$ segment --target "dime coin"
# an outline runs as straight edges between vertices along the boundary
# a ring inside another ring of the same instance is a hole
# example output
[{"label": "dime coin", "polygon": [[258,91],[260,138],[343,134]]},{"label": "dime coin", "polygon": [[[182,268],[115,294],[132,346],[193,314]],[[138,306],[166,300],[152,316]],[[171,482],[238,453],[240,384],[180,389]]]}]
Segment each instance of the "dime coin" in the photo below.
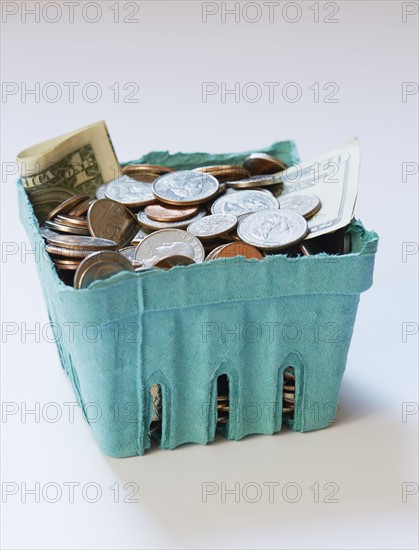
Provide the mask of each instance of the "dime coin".
[{"label": "dime coin", "polygon": [[270,155],[263,153],[255,153],[250,155],[244,160],[243,165],[252,175],[274,174],[274,173],[285,170],[287,168],[286,164],[282,161]]},{"label": "dime coin", "polygon": [[136,257],[147,267],[155,264],[160,259],[166,258],[170,256],[186,256],[192,259],[197,263],[203,262],[205,256],[205,252],[202,243],[193,235],[185,231],[178,229],[165,229],[154,232],[147,237],[137,246]]},{"label": "dime coin", "polygon": [[248,259],[263,259],[264,255],[255,247],[244,242],[239,241],[224,245],[217,251],[213,257],[213,259],[228,258],[239,256],[242,256]]},{"label": "dime coin", "polygon": [[75,249],[66,248],[50,244],[46,244],[46,249],[48,253],[57,256],[68,258],[79,258],[81,259],[95,252],[91,250]]},{"label": "dime coin", "polygon": [[227,233],[233,230],[237,226],[238,220],[234,215],[228,214],[216,214],[203,217],[203,218],[188,225],[187,230],[189,232],[201,239],[211,239]]},{"label": "dime coin", "polygon": [[133,272],[134,268],[128,259],[116,251],[100,251],[85,258],[79,265],[75,274],[74,283],[75,288],[86,288],[96,280],[108,278],[117,273],[123,271],[129,271]]},{"label": "dime coin", "polygon": [[90,198],[88,195],[79,194],[81,195],[76,195],[69,198],[56,207],[46,216],[45,220],[52,220],[58,214],[64,214],[69,212],[76,206],[85,200]]},{"label": "dime coin", "polygon": [[287,194],[278,199],[280,210],[289,210],[297,213],[306,218],[309,218],[319,211],[321,207],[321,203],[320,199],[316,195],[308,194]]},{"label": "dime coin", "polygon": [[46,220],[45,225],[46,227],[55,231],[63,233],[67,233],[79,235],[90,235],[88,227],[77,227],[73,225],[68,225],[67,223],[63,223],[53,220]]},{"label": "dime coin", "polygon": [[106,198],[106,191],[107,183],[106,183],[104,184],[103,184],[96,189],[96,198],[98,199],[102,199]]},{"label": "dime coin", "polygon": [[93,236],[115,241],[120,248],[129,245],[138,231],[138,222],[134,214],[123,205],[110,199],[99,199],[92,204],[89,208],[88,215],[88,223],[90,231]]},{"label": "dime coin", "polygon": [[276,174],[264,175],[257,175],[249,177],[248,178],[234,181],[227,181],[226,185],[231,188],[252,188],[270,186],[277,185],[282,182],[282,177],[280,173],[274,173]]},{"label": "dime coin", "polygon": [[145,207],[144,211],[148,218],[155,221],[164,222],[171,222],[184,220],[190,218],[198,213],[199,209],[199,206],[172,206],[161,204],[154,204]]},{"label": "dime coin", "polygon": [[105,190],[106,197],[113,200],[128,206],[134,207],[143,206],[155,202],[155,198],[153,194],[151,184],[140,181],[125,175],[108,183]]},{"label": "dime coin", "polygon": [[306,235],[308,228],[306,220],[301,216],[295,212],[284,210],[268,210],[255,213],[247,217],[240,222],[237,231],[240,238],[247,243],[263,249],[282,249],[297,243],[301,241]]},{"label": "dime coin", "polygon": [[186,220],[175,221],[171,222],[161,222],[155,221],[151,219],[146,215],[145,211],[140,211],[137,215],[139,222],[146,228],[154,230],[176,228],[185,228],[192,222],[200,219],[207,215],[205,209],[200,209],[197,214],[193,217]]},{"label": "dime coin", "polygon": [[117,248],[117,243],[111,240],[93,237],[73,235],[69,235],[53,234],[55,235],[48,234],[46,237],[47,241],[51,244],[65,248],[83,250],[88,250],[95,251],[103,249],[113,249]]},{"label": "dime coin", "polygon": [[242,190],[226,195],[224,195],[215,201],[211,208],[212,214],[231,214],[238,216],[242,214],[277,208],[279,208],[277,200],[272,194],[265,190]]},{"label": "dime coin", "polygon": [[169,269],[176,266],[181,266],[195,264],[194,260],[187,256],[178,255],[174,255],[159,259],[153,265],[153,267],[158,268],[165,269]]},{"label": "dime coin", "polygon": [[154,195],[160,200],[165,203],[179,205],[190,205],[202,203],[216,195],[219,189],[219,184],[218,180],[209,174],[187,170],[173,172],[160,176],[152,185]]}]

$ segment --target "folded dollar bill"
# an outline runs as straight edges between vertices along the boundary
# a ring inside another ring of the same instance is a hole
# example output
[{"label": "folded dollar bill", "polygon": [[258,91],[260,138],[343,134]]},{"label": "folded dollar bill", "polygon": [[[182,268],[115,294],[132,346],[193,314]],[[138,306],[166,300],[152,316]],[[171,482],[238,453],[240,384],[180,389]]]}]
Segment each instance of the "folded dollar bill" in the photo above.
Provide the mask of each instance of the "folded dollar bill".
[{"label": "folded dollar bill", "polygon": [[24,186],[32,203],[36,215],[40,221],[55,207],[71,196],[83,193],[94,196],[95,191],[100,185],[118,177],[120,167],[104,120],[72,132],[46,141],[22,151],[17,157]]},{"label": "folded dollar bill", "polygon": [[308,220],[309,233],[307,239],[313,238],[336,230],[349,224],[353,217],[357,198],[359,174],[359,141],[355,138],[344,146],[306,162],[292,166],[282,173],[283,190],[281,195],[313,193],[320,198],[322,206],[318,213]]}]

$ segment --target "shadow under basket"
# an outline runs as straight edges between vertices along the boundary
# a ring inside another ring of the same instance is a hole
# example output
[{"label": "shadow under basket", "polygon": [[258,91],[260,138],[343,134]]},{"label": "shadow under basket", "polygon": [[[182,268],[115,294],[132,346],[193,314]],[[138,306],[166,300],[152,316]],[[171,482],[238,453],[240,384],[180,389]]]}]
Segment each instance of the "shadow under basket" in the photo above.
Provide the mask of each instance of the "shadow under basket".
[{"label": "shadow under basket", "polygon": [[[360,222],[354,220],[348,229],[352,239],[352,253],[339,256],[320,255],[289,258],[283,255],[271,255],[262,260],[224,259],[193,265],[140,273],[120,273],[104,281],[97,281],[86,290],[76,290],[60,280],[48,255],[31,205],[20,180],[18,184],[20,214],[33,247],[41,252],[37,265],[62,364],[73,385],[76,396],[97,443],[103,452],[113,457],[126,457],[144,454],[154,438],[161,448],[171,449],[188,442],[208,444],[219,430],[229,439],[238,440],[250,434],[275,434],[285,422],[291,430],[303,432],[327,427],[333,420],[355,320],[360,294],[371,286],[378,239],[376,233],[366,231]],[[183,170],[205,164],[238,163],[247,155],[169,154],[157,151],[135,161],[169,165]],[[282,142],[263,151],[281,157],[288,165],[298,161],[293,142]]]}]

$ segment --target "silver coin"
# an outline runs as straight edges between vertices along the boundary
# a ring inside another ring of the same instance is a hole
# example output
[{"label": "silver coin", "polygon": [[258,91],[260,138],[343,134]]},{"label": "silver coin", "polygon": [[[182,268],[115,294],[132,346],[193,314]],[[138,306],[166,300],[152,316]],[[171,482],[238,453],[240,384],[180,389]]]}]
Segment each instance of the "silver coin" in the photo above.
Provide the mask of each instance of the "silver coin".
[{"label": "silver coin", "polygon": [[185,220],[181,220],[173,222],[161,222],[150,219],[144,211],[139,212],[137,215],[139,222],[146,228],[151,230],[155,230],[177,228],[186,228],[189,224],[202,218],[207,215],[205,209],[200,209],[196,215],[191,218]]},{"label": "silver coin", "polygon": [[39,226],[39,230],[41,234],[44,238],[48,240],[50,238],[60,237],[62,235],[61,234],[57,232],[50,229],[44,225]]},{"label": "silver coin", "polygon": [[201,239],[210,239],[227,233],[233,230],[237,225],[238,221],[235,215],[228,214],[216,214],[212,215],[206,216],[200,220],[193,222],[187,227],[187,231]]},{"label": "silver coin", "polygon": [[219,183],[216,178],[206,173],[185,170],[172,172],[163,175],[156,179],[152,185],[153,192],[158,199],[169,204],[187,204],[189,205],[202,203],[216,195],[219,190]]},{"label": "silver coin", "polygon": [[301,241],[307,233],[308,229],[307,222],[302,216],[294,212],[285,210],[268,210],[260,212],[254,213],[240,221],[237,231],[240,238],[247,243],[263,249],[282,249],[297,243]]},{"label": "silver coin", "polygon": [[236,192],[222,196],[213,203],[211,210],[213,214],[231,214],[238,216],[245,213],[254,212],[279,208],[277,200],[268,190],[241,190]]},{"label": "silver coin", "polygon": [[117,247],[117,243],[111,240],[93,237],[73,235],[55,234],[57,235],[47,235],[46,238],[49,243],[66,248],[76,249],[91,250],[110,249],[114,249]]},{"label": "silver coin", "polygon": [[97,199],[102,199],[106,198],[106,194],[105,193],[107,185],[107,183],[100,185],[96,190],[95,194]]},{"label": "silver coin", "polygon": [[54,220],[46,220],[44,223],[46,228],[51,229],[60,233],[67,233],[75,235],[80,235],[89,236],[90,234],[88,228],[78,227],[63,224]]},{"label": "silver coin", "polygon": [[316,195],[308,194],[287,194],[282,197],[278,198],[279,206],[281,210],[289,210],[297,213],[304,217],[308,218],[315,214],[321,207],[321,203],[320,199]]},{"label": "silver coin", "polygon": [[171,256],[185,256],[191,258],[196,263],[203,262],[205,255],[204,247],[200,241],[193,235],[180,229],[165,229],[154,232],[144,239],[138,246],[136,252],[136,259],[142,262],[145,267],[153,266],[161,259],[167,258]]},{"label": "silver coin", "polygon": [[119,253],[131,262],[132,265],[137,268],[142,266],[142,263],[138,260],[137,260],[135,255],[136,253],[137,246],[129,246],[119,250]]},{"label": "silver coin", "polygon": [[144,228],[141,228],[134,237],[131,242],[132,245],[137,245],[146,237],[153,231],[149,230],[148,230]]},{"label": "silver coin", "polygon": [[280,184],[282,182],[282,178],[281,173],[274,173],[276,174],[264,175],[260,175],[252,176],[248,178],[240,180],[226,182],[226,185],[231,188],[251,188],[269,186]]},{"label": "silver coin", "polygon": [[106,197],[128,206],[142,206],[150,204],[154,202],[155,198],[152,191],[152,187],[150,183],[145,183],[125,175],[109,182],[106,186],[105,193]]}]

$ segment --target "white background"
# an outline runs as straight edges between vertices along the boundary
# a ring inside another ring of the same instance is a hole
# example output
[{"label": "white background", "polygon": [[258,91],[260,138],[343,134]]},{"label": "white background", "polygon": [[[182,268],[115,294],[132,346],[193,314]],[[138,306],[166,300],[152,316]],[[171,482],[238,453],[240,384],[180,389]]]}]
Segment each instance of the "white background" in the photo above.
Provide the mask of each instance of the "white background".
[{"label": "white background", "polygon": [[[93,9],[83,19],[81,7],[75,7],[73,24],[65,7],[59,22],[52,7],[36,22],[33,15],[23,19],[24,2],[1,2],[19,10],[2,23],[2,80],[12,84],[15,94],[2,97],[2,243],[17,243],[17,254],[2,257],[2,309],[3,347],[1,385],[3,403],[17,403],[18,413],[2,418],[2,480],[19,488],[2,506],[2,547],[11,549],[72,548],[76,549],[191,548],[375,548],[416,548],[418,543],[417,494],[402,498],[403,483],[417,484],[418,414],[402,419],[403,402],[418,403],[417,334],[402,340],[402,323],[418,323],[417,292],[417,254],[402,261],[403,242],[418,243],[418,176],[402,179],[402,162],[418,162],[418,95],[402,100],[402,82],[417,82],[418,14],[402,19],[403,2],[338,1],[337,23],[322,22],[333,9],[320,2],[320,22],[314,23],[313,2],[299,1],[300,21],[288,22],[297,12],[282,12],[282,1],[270,24],[268,8],[259,2],[261,20],[250,24],[256,13],[251,6],[222,22],[221,11],[202,22],[202,2],[139,2],[138,23],[115,22],[115,2],[98,2],[103,12],[95,24]],[[60,366],[55,344],[25,333],[25,329],[41,330],[49,323],[33,256],[25,254],[26,236],[18,218],[15,175],[7,176],[17,153],[28,146],[101,119],[106,119],[120,161],[130,160],[152,150],[224,152],[257,149],[283,139],[295,139],[304,161],[358,136],[361,143],[361,178],[357,216],[381,235],[373,288],[362,296],[342,389],[337,422],[327,430],[303,434],[286,432],[271,436],[251,436],[239,442],[228,442],[220,437],[210,446],[185,445],[174,451],[153,450],[141,458],[111,459],[101,454],[78,410],[72,423],[63,404],[74,400],[70,384]],[[225,82],[228,88],[256,81],[266,93],[256,102],[228,96],[223,104],[220,93],[202,101],[202,82]],[[56,504],[29,495],[23,503],[24,482],[29,487],[79,482],[72,504],[66,491]],[[221,485],[243,487],[251,481],[265,488],[258,503],[228,496],[222,503]],[[64,413],[57,423],[20,414],[25,409],[56,401]],[[317,504],[310,486],[334,481],[339,487],[336,503],[325,503],[323,488]],[[122,500],[128,493],[122,488],[125,482],[138,483],[137,503],[115,502],[110,486],[118,482]],[[88,503],[80,490],[88,482],[99,483],[103,495],[97,503]],[[295,104],[282,98],[282,84],[296,81],[303,94]],[[51,81],[61,84],[63,97],[54,103],[42,97],[43,86]],[[282,486],[290,481],[300,484],[301,500],[290,504],[282,494]],[[96,103],[86,100],[79,90],[93,80],[101,88],[102,96]],[[139,83],[138,103],[123,103],[126,82]],[[326,82],[338,84],[337,103],[323,103]],[[202,483],[216,482],[221,492],[202,502]],[[262,82],[280,82],[279,93],[271,104]],[[263,483],[281,483],[272,503]],[[72,103],[63,82],[80,82]],[[38,99],[21,92],[38,82],[42,93]],[[119,2],[121,20],[133,11],[128,2]],[[321,100],[316,103],[310,85],[320,82]],[[109,86],[119,82],[122,96],[118,102]],[[4,333],[13,326],[18,328],[14,336]]]}]

